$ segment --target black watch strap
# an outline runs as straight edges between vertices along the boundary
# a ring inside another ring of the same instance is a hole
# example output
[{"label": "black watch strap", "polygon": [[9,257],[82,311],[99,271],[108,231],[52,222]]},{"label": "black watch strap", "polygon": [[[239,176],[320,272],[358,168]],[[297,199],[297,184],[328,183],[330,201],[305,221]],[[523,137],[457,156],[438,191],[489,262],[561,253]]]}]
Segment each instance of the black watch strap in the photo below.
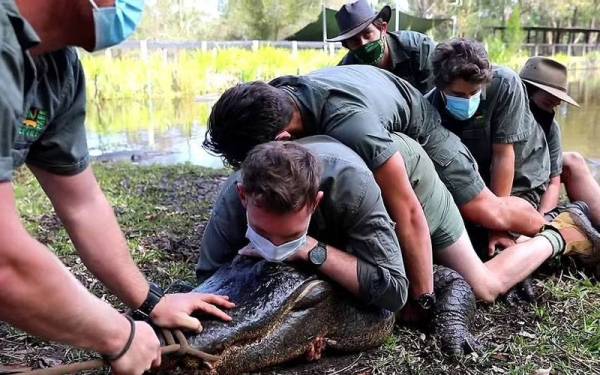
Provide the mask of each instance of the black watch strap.
[{"label": "black watch strap", "polygon": [[140,307],[132,312],[132,317],[137,320],[143,320],[150,321],[150,315],[155,306],[156,306],[164,295],[164,292],[162,288],[156,284],[150,282],[148,294],[145,300]]},{"label": "black watch strap", "polygon": [[434,306],[436,302],[436,297],[434,293],[425,293],[414,299],[414,302],[423,310],[427,311],[431,310]]}]

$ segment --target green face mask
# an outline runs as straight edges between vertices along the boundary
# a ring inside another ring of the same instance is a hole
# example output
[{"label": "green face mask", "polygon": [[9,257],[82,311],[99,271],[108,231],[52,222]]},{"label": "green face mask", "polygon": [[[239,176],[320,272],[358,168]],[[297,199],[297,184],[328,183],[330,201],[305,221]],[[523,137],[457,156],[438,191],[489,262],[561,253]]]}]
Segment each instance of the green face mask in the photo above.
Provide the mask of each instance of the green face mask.
[{"label": "green face mask", "polygon": [[366,44],[354,51],[352,53],[358,61],[364,64],[372,65],[376,66],[380,64],[383,59],[384,55],[385,47],[385,40],[382,35],[380,39],[370,42]]}]

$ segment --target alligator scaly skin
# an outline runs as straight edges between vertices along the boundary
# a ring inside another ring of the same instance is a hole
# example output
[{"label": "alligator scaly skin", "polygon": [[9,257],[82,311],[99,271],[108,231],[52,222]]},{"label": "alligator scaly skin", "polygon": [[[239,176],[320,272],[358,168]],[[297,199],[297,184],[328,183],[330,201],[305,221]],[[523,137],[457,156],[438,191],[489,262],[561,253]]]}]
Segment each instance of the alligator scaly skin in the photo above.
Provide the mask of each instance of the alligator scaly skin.
[{"label": "alligator scaly skin", "polygon": [[461,356],[480,349],[480,345],[470,331],[475,311],[476,303],[475,297],[471,287],[456,271],[442,266],[434,266],[434,287],[437,300],[433,310],[433,316],[430,323],[432,332],[440,341],[442,351],[452,356]]}]

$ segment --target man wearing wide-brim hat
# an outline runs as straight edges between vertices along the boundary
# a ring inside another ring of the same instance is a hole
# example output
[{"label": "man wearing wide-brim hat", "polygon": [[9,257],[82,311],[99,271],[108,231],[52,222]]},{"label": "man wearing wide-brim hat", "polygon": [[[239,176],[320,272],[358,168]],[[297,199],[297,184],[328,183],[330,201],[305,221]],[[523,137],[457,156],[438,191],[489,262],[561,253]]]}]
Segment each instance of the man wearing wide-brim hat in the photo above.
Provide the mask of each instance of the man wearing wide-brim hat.
[{"label": "man wearing wide-brim hat", "polygon": [[591,173],[582,155],[576,152],[562,152],[560,129],[555,119],[555,108],[560,105],[563,101],[577,107],[580,105],[567,93],[567,68],[562,64],[549,58],[537,56],[529,59],[520,72],[520,76],[526,86],[529,99],[530,108],[536,120],[545,132],[550,154],[551,163],[550,184],[542,199],[540,207],[540,212],[547,212],[558,204],[559,198],[560,182],[564,183],[570,200],[580,200],[586,202],[590,208],[591,220],[596,226],[600,225],[600,188]]},{"label": "man wearing wide-brim hat", "polygon": [[435,47],[435,43],[424,34],[412,31],[387,32],[387,30],[392,11],[389,6],[384,6],[382,10],[376,13],[371,9],[366,0],[360,0],[343,5],[336,14],[336,20],[341,34],[327,41],[332,42],[340,41],[349,51],[339,65],[360,64],[369,64],[385,69],[406,80],[424,94],[432,88],[430,56]]}]

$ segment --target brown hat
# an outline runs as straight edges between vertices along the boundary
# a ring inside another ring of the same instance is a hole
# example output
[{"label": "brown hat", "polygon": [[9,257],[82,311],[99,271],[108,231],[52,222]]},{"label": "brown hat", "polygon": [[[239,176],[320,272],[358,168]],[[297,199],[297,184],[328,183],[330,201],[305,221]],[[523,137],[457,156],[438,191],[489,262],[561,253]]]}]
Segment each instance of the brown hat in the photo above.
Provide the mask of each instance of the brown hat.
[{"label": "brown hat", "polygon": [[349,39],[358,34],[370,25],[374,21],[379,18],[383,19],[383,21],[388,22],[391,18],[391,10],[390,6],[385,5],[380,12],[374,13],[366,0],[357,0],[343,5],[335,15],[338,26],[340,30],[340,34],[333,38],[326,40],[329,42],[343,41]]},{"label": "brown hat", "polygon": [[538,56],[529,58],[520,72],[520,76],[522,80],[537,87],[558,98],[579,108],[579,104],[567,94],[567,68],[562,64],[556,61],[545,57]]}]

